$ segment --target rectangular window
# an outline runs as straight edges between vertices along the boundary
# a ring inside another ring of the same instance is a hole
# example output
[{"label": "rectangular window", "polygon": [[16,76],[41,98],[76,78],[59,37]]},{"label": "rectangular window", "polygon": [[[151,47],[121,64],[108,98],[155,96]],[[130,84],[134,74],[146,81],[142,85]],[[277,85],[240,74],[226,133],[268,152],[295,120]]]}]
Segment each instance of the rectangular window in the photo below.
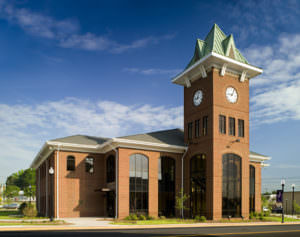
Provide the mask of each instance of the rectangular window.
[{"label": "rectangular window", "polygon": [[200,120],[196,120],[195,123],[195,137],[199,137],[200,135]]},{"label": "rectangular window", "polygon": [[219,132],[222,134],[226,134],[226,117],[223,115],[219,115]]},{"label": "rectangular window", "polygon": [[202,123],[203,121],[203,136],[206,136],[208,132],[208,116],[204,116],[203,119]]},{"label": "rectangular window", "polygon": [[229,135],[235,136],[235,118],[229,117]]},{"label": "rectangular window", "polygon": [[244,120],[240,119],[238,119],[238,136],[240,137],[244,137]]},{"label": "rectangular window", "polygon": [[94,158],[88,157],[85,159],[85,162],[86,172],[90,173],[94,173]]},{"label": "rectangular window", "polygon": [[74,171],[75,169],[75,157],[71,156],[68,156],[67,159],[67,171]]},{"label": "rectangular window", "polygon": [[188,124],[188,139],[192,139],[192,128],[193,130],[192,126],[193,128],[193,123],[191,122],[189,123]]}]

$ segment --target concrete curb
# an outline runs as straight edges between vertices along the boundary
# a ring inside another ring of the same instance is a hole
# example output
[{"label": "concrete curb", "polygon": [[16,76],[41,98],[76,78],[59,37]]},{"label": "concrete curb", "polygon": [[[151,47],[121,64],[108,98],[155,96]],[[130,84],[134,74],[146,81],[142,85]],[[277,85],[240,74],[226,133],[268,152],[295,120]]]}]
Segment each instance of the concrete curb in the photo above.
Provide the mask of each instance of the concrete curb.
[{"label": "concrete curb", "polygon": [[150,229],[165,228],[163,229],[172,228],[188,228],[211,227],[226,227],[249,226],[268,226],[291,225],[300,225],[300,222],[288,222],[284,223],[272,222],[265,222],[263,223],[212,223],[190,224],[176,224],[154,225],[122,225],[100,226],[48,226],[10,226],[4,227],[6,226],[0,226],[0,232],[11,231],[54,231],[65,230],[63,231],[70,230],[121,230],[140,229]]}]

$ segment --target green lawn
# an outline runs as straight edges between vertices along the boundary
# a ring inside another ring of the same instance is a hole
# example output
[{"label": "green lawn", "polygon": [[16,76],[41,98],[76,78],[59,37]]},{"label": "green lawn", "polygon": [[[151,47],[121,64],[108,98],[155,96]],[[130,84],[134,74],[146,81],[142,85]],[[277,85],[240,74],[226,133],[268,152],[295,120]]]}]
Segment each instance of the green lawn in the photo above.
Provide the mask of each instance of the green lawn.
[{"label": "green lawn", "polygon": [[[120,220],[112,222],[112,224],[119,225],[151,225],[170,224],[187,224],[202,223],[196,221],[192,219],[184,219],[186,220],[178,219],[157,219],[155,220],[139,220],[135,221],[129,220]],[[265,216],[263,220],[255,219],[248,220],[234,219],[229,220],[227,219],[223,219],[220,221],[206,221],[206,223],[229,223],[258,222],[281,222],[281,217],[269,216],[271,217],[266,217]],[[298,219],[289,218],[285,218],[285,222],[300,222],[300,220]]]},{"label": "green lawn", "polygon": [[22,221],[16,222],[1,222],[0,220],[0,226],[15,226],[32,225],[58,225],[67,224],[63,221],[52,221],[54,222],[46,221],[38,222],[34,221],[26,222]]},{"label": "green lawn", "polygon": [[41,217],[24,217],[21,215],[20,214],[18,210],[14,210],[0,209],[0,220],[3,219],[21,219],[19,220],[26,219],[47,219],[49,218]]}]

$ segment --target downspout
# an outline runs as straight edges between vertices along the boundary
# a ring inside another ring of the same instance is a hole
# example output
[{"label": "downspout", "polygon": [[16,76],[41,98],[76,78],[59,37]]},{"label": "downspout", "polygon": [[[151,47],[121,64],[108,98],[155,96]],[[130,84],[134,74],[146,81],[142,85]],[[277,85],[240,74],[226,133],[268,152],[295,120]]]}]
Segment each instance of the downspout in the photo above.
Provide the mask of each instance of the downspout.
[{"label": "downspout", "polygon": [[118,149],[114,148],[110,143],[109,145],[112,149],[113,150],[115,151],[115,219],[118,219],[118,160],[119,156]]},{"label": "downspout", "polygon": [[181,168],[182,168],[181,173],[181,196],[182,204],[181,213],[181,217],[184,218],[183,200],[184,183],[184,173],[183,175],[184,169],[184,158],[186,155],[188,151],[188,146],[187,148],[183,155],[181,159],[182,163]]},{"label": "downspout", "polygon": [[59,157],[60,145],[58,145],[57,152],[57,158],[56,156],[57,160],[56,161],[57,163],[56,168],[57,166],[56,176],[57,180],[56,178],[56,188],[57,188],[56,192],[57,196],[56,194],[57,204],[56,209],[57,217],[56,217],[58,220],[59,216]]},{"label": "downspout", "polygon": [[48,216],[48,209],[49,211],[48,203],[49,205],[48,198],[48,172],[49,174],[48,169],[49,169],[48,166],[48,160],[46,160],[46,173],[45,171],[46,175],[46,216]]}]

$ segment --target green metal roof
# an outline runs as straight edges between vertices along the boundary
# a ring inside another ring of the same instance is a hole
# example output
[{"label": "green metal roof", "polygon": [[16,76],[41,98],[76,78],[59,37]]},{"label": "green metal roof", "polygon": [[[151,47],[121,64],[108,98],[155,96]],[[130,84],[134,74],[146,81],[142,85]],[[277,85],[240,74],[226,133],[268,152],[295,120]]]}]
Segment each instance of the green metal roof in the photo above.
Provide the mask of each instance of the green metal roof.
[{"label": "green metal roof", "polygon": [[200,59],[213,52],[219,54],[223,56],[229,57],[237,61],[247,64],[249,64],[247,60],[245,58],[235,46],[233,35],[226,36],[222,30],[221,30],[217,24],[214,24],[212,28],[206,37],[204,41],[197,38],[194,55],[193,57],[186,68],[190,67],[192,65]]}]

